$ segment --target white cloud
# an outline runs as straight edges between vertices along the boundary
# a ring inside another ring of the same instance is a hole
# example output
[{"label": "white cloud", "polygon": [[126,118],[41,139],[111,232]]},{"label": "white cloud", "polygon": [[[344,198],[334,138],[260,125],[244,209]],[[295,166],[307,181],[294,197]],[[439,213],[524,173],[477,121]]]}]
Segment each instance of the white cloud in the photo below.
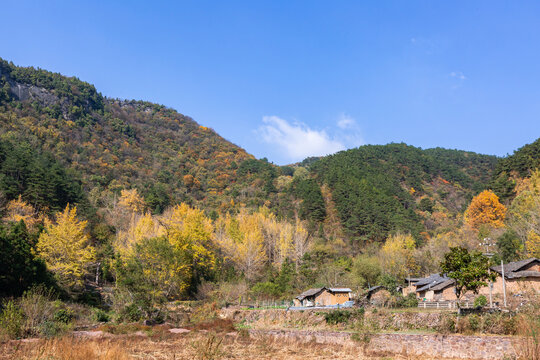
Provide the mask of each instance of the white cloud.
[{"label": "white cloud", "polygon": [[468,78],[460,71],[454,71],[450,73],[450,76],[456,78],[460,80],[465,80]]},{"label": "white cloud", "polygon": [[302,123],[291,123],[276,116],[264,116],[263,121],[264,125],[260,127],[258,132],[266,143],[278,146],[278,150],[291,161],[298,161],[310,156],[321,156],[331,154],[345,149],[346,147],[344,143],[331,137],[323,130],[315,130]]},{"label": "white cloud", "polygon": [[345,114],[342,114],[340,118],[337,123],[337,124],[339,128],[344,130],[346,129],[350,129],[356,127],[356,123],[355,119]]}]

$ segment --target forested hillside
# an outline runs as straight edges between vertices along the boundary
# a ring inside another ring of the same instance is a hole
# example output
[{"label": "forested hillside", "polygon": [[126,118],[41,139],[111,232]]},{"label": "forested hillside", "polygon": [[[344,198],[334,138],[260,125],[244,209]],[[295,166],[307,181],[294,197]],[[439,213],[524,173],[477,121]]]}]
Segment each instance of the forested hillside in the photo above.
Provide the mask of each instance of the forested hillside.
[{"label": "forested hillside", "polygon": [[442,212],[454,217],[463,210],[472,196],[484,187],[497,161],[496,157],[455,150],[448,150],[439,148],[424,150],[403,144],[363,146],[323,158],[313,163],[311,169],[316,179],[329,187],[341,221],[352,242],[382,241],[392,232],[411,232],[420,243],[423,232],[435,230],[434,224],[430,224],[434,212]]},{"label": "forested hillside", "polygon": [[518,149],[511,155],[502,159],[498,162],[491,181],[490,186],[503,200],[507,201],[515,196],[515,190],[516,180],[522,178],[530,176],[534,170],[540,167],[540,138],[534,142],[526,145]]},{"label": "forested hillside", "polygon": [[228,210],[231,206],[231,200],[262,205],[269,194],[258,184],[273,180],[277,175],[276,168],[255,159],[242,149],[220,137],[211,129],[199,125],[190,118],[164,106],[141,101],[127,101],[104,98],[93,86],[80,80],[38,69],[18,67],[0,59],[0,131],[3,137],[15,142],[22,139],[36,149],[50,152],[57,159],[80,175],[86,193],[91,193],[95,207],[101,207],[123,188],[138,188],[153,211],[159,213],[172,204],[182,201],[202,206],[210,210]]}]

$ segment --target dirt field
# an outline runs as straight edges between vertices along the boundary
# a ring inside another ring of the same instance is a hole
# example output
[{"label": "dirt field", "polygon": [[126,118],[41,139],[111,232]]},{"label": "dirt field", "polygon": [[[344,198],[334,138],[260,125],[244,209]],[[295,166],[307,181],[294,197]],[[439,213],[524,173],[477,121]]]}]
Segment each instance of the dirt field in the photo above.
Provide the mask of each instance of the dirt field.
[{"label": "dirt field", "polygon": [[112,360],[145,359],[167,360],[190,359],[210,360],[215,359],[311,359],[378,359],[371,357],[363,357],[360,347],[321,344],[277,341],[268,337],[248,337],[237,334],[217,334],[201,332],[193,332],[188,334],[166,335],[155,337],[133,336],[116,336],[101,338],[84,338],[66,337],[61,339],[26,341],[14,341],[3,343],[0,348],[0,359],[43,360]]}]

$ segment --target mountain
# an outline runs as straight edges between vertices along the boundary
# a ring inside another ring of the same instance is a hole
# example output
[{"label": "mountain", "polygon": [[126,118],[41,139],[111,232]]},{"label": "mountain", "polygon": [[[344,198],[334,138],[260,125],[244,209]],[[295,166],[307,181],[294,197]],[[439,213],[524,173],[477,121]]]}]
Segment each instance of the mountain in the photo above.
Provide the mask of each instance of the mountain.
[{"label": "mountain", "polygon": [[353,244],[360,244],[371,241],[382,241],[391,232],[411,232],[419,240],[438,224],[431,217],[435,214],[443,214],[447,217],[455,217],[464,209],[471,197],[485,187],[498,160],[495,156],[481,155],[470,152],[438,148],[425,150],[404,144],[388,144],[363,146],[325,157],[313,162],[310,168],[312,175],[321,186],[327,186],[330,192],[342,225]]},{"label": "mountain", "polygon": [[159,212],[169,205],[181,201],[215,210],[227,210],[231,206],[231,200],[261,206],[269,195],[259,188],[260,183],[271,181],[277,176],[276,168],[264,161],[257,160],[244,150],[221,137],[212,129],[199,125],[192,119],[164,106],[142,101],[130,101],[106,98],[97,91],[94,86],[78,79],[30,67],[19,67],[0,59],[0,138],[15,142],[24,142],[41,152],[46,152],[79,175],[85,192],[92,195],[95,206],[100,206],[107,193],[114,193],[123,188],[138,188],[154,212]]}]

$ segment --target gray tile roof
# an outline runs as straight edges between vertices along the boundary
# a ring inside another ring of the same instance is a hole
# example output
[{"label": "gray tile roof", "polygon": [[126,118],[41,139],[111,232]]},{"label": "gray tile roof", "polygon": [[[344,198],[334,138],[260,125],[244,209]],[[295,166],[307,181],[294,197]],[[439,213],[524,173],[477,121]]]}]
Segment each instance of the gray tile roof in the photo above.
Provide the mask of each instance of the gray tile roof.
[{"label": "gray tile roof", "polygon": [[307,297],[315,295],[327,288],[323,287],[321,288],[313,288],[306,291],[302,293],[298,296],[296,298],[301,301]]},{"label": "gray tile roof", "polygon": [[[511,262],[507,264],[504,264],[504,268],[505,274],[506,276],[506,273],[516,272],[529,265],[532,263],[536,262],[536,263],[540,264],[540,259],[536,258],[530,258],[528,259],[519,261]],[[500,274],[502,274],[502,269],[501,265],[498,265],[490,268]]]},{"label": "gray tile roof", "polygon": [[374,291],[380,289],[378,288],[383,288],[383,286],[382,285],[378,285],[376,286],[371,287],[366,291],[369,293],[373,292]]},{"label": "gray tile roof", "polygon": [[419,280],[414,284],[413,285],[418,287],[422,287],[429,284],[433,284],[435,282],[437,283],[443,281],[448,278],[442,276],[439,274],[433,274],[425,278],[423,278]]},{"label": "gray tile roof", "polygon": [[417,286],[416,292],[426,291],[427,290],[432,289],[436,286],[449,280],[449,278],[445,276],[441,276],[438,274],[433,274],[428,277],[423,279],[419,281],[415,284],[413,285]]},{"label": "gray tile roof", "polygon": [[455,282],[455,280],[453,279],[449,279],[447,280],[442,282],[430,288],[432,289],[429,290],[437,291],[442,290],[449,286],[453,285]]},{"label": "gray tile roof", "polygon": [[536,277],[540,278],[540,272],[536,271],[516,271],[518,272],[513,272],[506,274],[505,272],[505,277],[509,279],[523,278],[532,277]]}]

